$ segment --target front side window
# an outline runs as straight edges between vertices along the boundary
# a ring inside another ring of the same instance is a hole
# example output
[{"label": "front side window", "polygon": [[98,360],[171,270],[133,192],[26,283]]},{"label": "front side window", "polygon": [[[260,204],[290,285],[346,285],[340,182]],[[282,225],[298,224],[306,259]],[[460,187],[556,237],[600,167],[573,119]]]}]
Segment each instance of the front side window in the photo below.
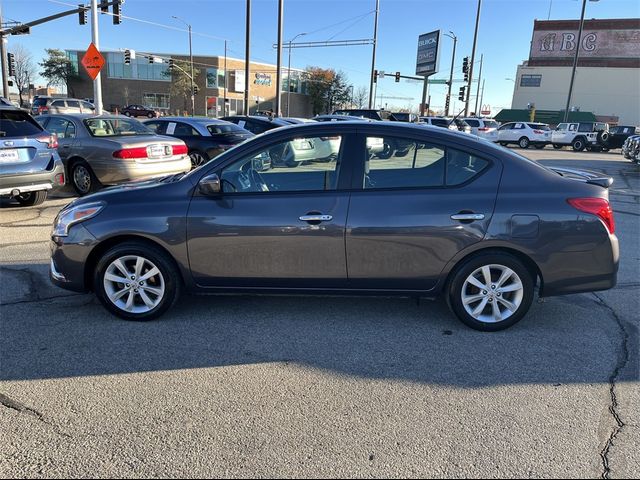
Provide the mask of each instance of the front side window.
[{"label": "front side window", "polygon": [[[414,188],[428,188],[433,187],[456,186],[464,183],[473,178],[489,166],[489,162],[470,154],[456,149],[439,146],[424,142],[406,139],[387,137],[367,137],[366,145],[368,153],[364,171],[363,189]],[[389,148],[393,149],[395,153],[389,158]]]},{"label": "front side window", "polygon": [[336,190],[340,164],[340,148],[342,144],[342,136],[335,137],[300,137],[273,145],[239,160],[224,168],[221,173],[222,190],[226,193],[292,192]]},{"label": "front side window", "polygon": [[513,125],[512,123],[508,123],[503,125],[498,129],[502,131],[503,131],[512,129]]},{"label": "front side window", "polygon": [[80,107],[80,102],[77,100],[67,100],[67,105],[68,107],[77,108],[79,109]]},{"label": "front side window", "polygon": [[556,131],[567,131],[568,125],[565,123],[561,123],[556,127]]},{"label": "front side window", "polygon": [[580,132],[590,132],[594,131],[594,126],[595,125],[586,123],[587,124],[580,124],[578,130]]},{"label": "front side window", "polygon": [[178,136],[200,136],[199,132],[198,132],[191,126],[187,124],[180,122],[178,122],[175,127],[174,134]]},{"label": "front side window", "polygon": [[164,128],[165,122],[155,121],[151,121],[153,122],[146,122],[145,125],[148,128],[152,131],[157,134],[163,134],[164,132]]},{"label": "front side window", "polygon": [[56,107],[65,107],[66,105],[65,101],[63,100],[56,100],[51,103],[51,106]]}]

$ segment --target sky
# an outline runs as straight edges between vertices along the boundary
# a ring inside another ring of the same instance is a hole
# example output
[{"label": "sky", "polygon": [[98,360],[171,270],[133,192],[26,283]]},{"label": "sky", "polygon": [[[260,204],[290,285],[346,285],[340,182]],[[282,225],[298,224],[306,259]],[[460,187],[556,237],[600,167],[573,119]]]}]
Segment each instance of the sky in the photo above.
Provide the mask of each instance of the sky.
[{"label": "sky", "polygon": [[[127,0],[121,9],[126,17],[121,25],[113,25],[110,16],[100,15],[100,50],[130,49],[144,51],[181,54],[188,54],[188,36],[185,24],[171,17],[178,16],[192,25],[194,55],[224,55],[224,38],[228,40],[229,57],[244,58],[246,0]],[[477,62],[482,54],[484,58],[482,78],[486,80],[483,101],[494,113],[510,106],[517,65],[528,58],[534,19],[579,19],[582,1],[576,0],[483,0],[476,52]],[[417,41],[420,34],[439,29],[453,32],[458,38],[453,79],[462,77],[462,57],[471,55],[477,0],[380,0],[376,69],[391,73],[399,71],[404,75],[415,75]],[[284,42],[303,32],[298,41],[315,41],[365,39],[373,37],[375,0],[284,0]],[[291,52],[291,67],[319,66],[343,71],[355,88],[369,85],[373,47],[365,45],[348,47],[294,48]],[[76,14],[32,28],[29,36],[10,36],[8,49],[20,44],[29,50],[37,62],[45,56],[45,48],[86,50],[91,40],[90,24],[80,26]],[[271,45],[277,41],[277,0],[252,0],[251,60],[276,64],[276,51]],[[29,21],[77,6],[80,0],[0,0],[4,21]],[[391,76],[379,80],[377,87],[378,104],[390,108],[418,107],[422,91],[421,83],[403,80],[398,84]],[[636,0],[601,0],[587,2],[586,18],[640,18],[640,2]],[[449,77],[453,41],[447,37],[442,37],[441,59],[438,73],[431,78],[444,79]],[[432,108],[443,108],[447,86],[434,84],[429,90]],[[456,112],[461,105],[457,100],[458,83],[452,90],[453,107]],[[285,48],[283,64],[286,68],[287,52]]]}]

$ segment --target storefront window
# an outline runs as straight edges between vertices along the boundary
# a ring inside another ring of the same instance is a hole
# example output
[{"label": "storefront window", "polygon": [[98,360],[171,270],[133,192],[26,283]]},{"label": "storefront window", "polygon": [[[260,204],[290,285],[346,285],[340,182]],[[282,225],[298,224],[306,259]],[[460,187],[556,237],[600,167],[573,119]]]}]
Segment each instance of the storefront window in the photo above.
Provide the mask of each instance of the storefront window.
[{"label": "storefront window", "polygon": [[166,94],[158,93],[144,93],[143,98],[143,105],[151,108],[163,110],[168,110],[170,106],[170,95]]},{"label": "storefront window", "polygon": [[225,88],[225,74],[224,70],[213,68],[207,68],[206,73],[207,88]]}]

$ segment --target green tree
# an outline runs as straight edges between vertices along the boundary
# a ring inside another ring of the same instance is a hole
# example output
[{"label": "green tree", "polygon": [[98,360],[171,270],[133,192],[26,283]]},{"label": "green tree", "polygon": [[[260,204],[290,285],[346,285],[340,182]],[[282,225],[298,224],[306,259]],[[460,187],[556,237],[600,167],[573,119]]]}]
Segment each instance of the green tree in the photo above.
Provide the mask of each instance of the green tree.
[{"label": "green tree", "polygon": [[[191,68],[190,62],[185,60],[174,60],[174,67],[172,71],[168,69],[162,74],[166,77],[171,77],[171,82],[170,93],[172,97],[183,98],[183,109],[187,111],[191,104],[190,100],[191,96],[191,80],[190,76]],[[193,73],[195,86],[197,84],[197,80],[201,72],[198,68],[194,67]]]},{"label": "green tree", "polygon": [[72,97],[75,96],[70,81],[79,79],[78,73],[75,67],[64,51],[57,49],[46,49],[47,58],[38,64],[44,69],[39,74],[48,81],[48,85],[61,86],[65,86]]}]

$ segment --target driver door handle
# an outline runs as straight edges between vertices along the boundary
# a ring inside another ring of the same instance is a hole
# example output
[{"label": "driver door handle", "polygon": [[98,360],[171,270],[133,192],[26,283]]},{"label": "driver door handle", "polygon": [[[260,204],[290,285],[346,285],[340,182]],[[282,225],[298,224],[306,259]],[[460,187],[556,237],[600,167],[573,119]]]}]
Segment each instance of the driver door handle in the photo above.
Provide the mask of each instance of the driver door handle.
[{"label": "driver door handle", "polygon": [[453,220],[464,221],[483,220],[485,217],[485,215],[481,213],[457,213],[459,214],[454,214],[449,217]]},{"label": "driver door handle", "polygon": [[299,217],[299,220],[309,222],[316,222],[331,221],[333,217],[330,215],[314,214],[310,214],[312,215],[304,215]]}]

